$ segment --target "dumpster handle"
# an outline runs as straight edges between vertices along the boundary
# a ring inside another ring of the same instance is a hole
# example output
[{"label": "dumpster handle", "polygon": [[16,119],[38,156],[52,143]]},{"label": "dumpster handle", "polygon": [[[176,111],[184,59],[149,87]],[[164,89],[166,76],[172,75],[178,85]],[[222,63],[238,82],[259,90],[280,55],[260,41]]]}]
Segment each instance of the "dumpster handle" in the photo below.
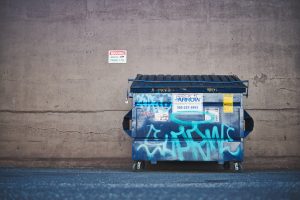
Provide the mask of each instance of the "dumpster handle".
[{"label": "dumpster handle", "polygon": [[132,120],[132,110],[131,110],[124,116],[122,126],[123,124],[123,129],[131,138],[132,133],[131,135],[132,132],[130,126],[130,120]]},{"label": "dumpster handle", "polygon": [[254,125],[254,121],[252,117],[250,116],[248,112],[244,110],[244,116],[245,126],[244,137],[246,137],[249,133],[253,131]]},{"label": "dumpster handle", "polygon": [[247,81],[249,80],[245,81],[247,89],[246,88],[246,93],[245,95],[248,99],[249,87],[249,81]]}]

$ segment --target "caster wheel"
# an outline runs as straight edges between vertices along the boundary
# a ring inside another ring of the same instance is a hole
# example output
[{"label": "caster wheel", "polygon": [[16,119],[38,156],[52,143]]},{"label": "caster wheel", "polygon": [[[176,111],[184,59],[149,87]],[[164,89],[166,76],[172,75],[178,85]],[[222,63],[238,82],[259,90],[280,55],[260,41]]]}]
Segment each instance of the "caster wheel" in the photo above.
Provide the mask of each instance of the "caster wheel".
[{"label": "caster wheel", "polygon": [[231,162],[227,161],[225,163],[224,161],[223,168],[225,170],[230,170],[230,163]]},{"label": "caster wheel", "polygon": [[135,171],[140,171],[144,170],[145,166],[145,162],[143,161],[134,161],[133,165],[132,166],[132,170]]},{"label": "caster wheel", "polygon": [[136,171],[136,163],[135,161],[132,165],[132,171]]},{"label": "caster wheel", "polygon": [[241,172],[242,170],[242,166],[240,162],[235,162],[234,165],[234,171],[237,172]]}]

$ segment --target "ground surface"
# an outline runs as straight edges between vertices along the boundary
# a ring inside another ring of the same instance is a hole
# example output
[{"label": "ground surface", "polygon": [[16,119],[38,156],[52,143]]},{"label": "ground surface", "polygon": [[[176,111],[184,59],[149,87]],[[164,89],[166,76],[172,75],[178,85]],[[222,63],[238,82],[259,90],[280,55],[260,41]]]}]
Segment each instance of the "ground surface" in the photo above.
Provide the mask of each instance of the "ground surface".
[{"label": "ground surface", "polygon": [[160,171],[134,172],[126,171],[114,171],[91,169],[28,169],[0,168],[0,199],[91,199],[194,199],[300,199],[300,171],[246,171],[242,173],[206,172]]}]

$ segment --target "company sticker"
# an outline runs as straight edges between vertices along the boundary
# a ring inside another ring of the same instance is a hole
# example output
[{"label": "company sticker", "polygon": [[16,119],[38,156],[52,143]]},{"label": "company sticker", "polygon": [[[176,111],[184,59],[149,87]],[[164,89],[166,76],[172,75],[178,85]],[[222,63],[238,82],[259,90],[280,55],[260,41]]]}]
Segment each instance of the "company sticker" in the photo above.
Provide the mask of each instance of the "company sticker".
[{"label": "company sticker", "polygon": [[180,112],[203,112],[203,94],[199,93],[176,93],[172,94],[172,111],[173,113]]},{"label": "company sticker", "polygon": [[168,121],[169,117],[169,116],[168,112],[157,112],[159,113],[155,113],[155,119],[154,117],[155,121]]}]

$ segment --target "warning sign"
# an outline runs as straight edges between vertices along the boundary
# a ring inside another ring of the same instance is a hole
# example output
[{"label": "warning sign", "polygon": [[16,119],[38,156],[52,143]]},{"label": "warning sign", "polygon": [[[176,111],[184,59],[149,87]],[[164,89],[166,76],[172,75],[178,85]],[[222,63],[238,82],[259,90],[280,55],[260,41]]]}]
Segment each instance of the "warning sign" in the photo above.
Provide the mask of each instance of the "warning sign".
[{"label": "warning sign", "polygon": [[127,50],[109,50],[108,53],[108,63],[127,63]]},{"label": "warning sign", "polygon": [[224,113],[233,113],[233,94],[224,94],[223,97],[223,109]]}]

